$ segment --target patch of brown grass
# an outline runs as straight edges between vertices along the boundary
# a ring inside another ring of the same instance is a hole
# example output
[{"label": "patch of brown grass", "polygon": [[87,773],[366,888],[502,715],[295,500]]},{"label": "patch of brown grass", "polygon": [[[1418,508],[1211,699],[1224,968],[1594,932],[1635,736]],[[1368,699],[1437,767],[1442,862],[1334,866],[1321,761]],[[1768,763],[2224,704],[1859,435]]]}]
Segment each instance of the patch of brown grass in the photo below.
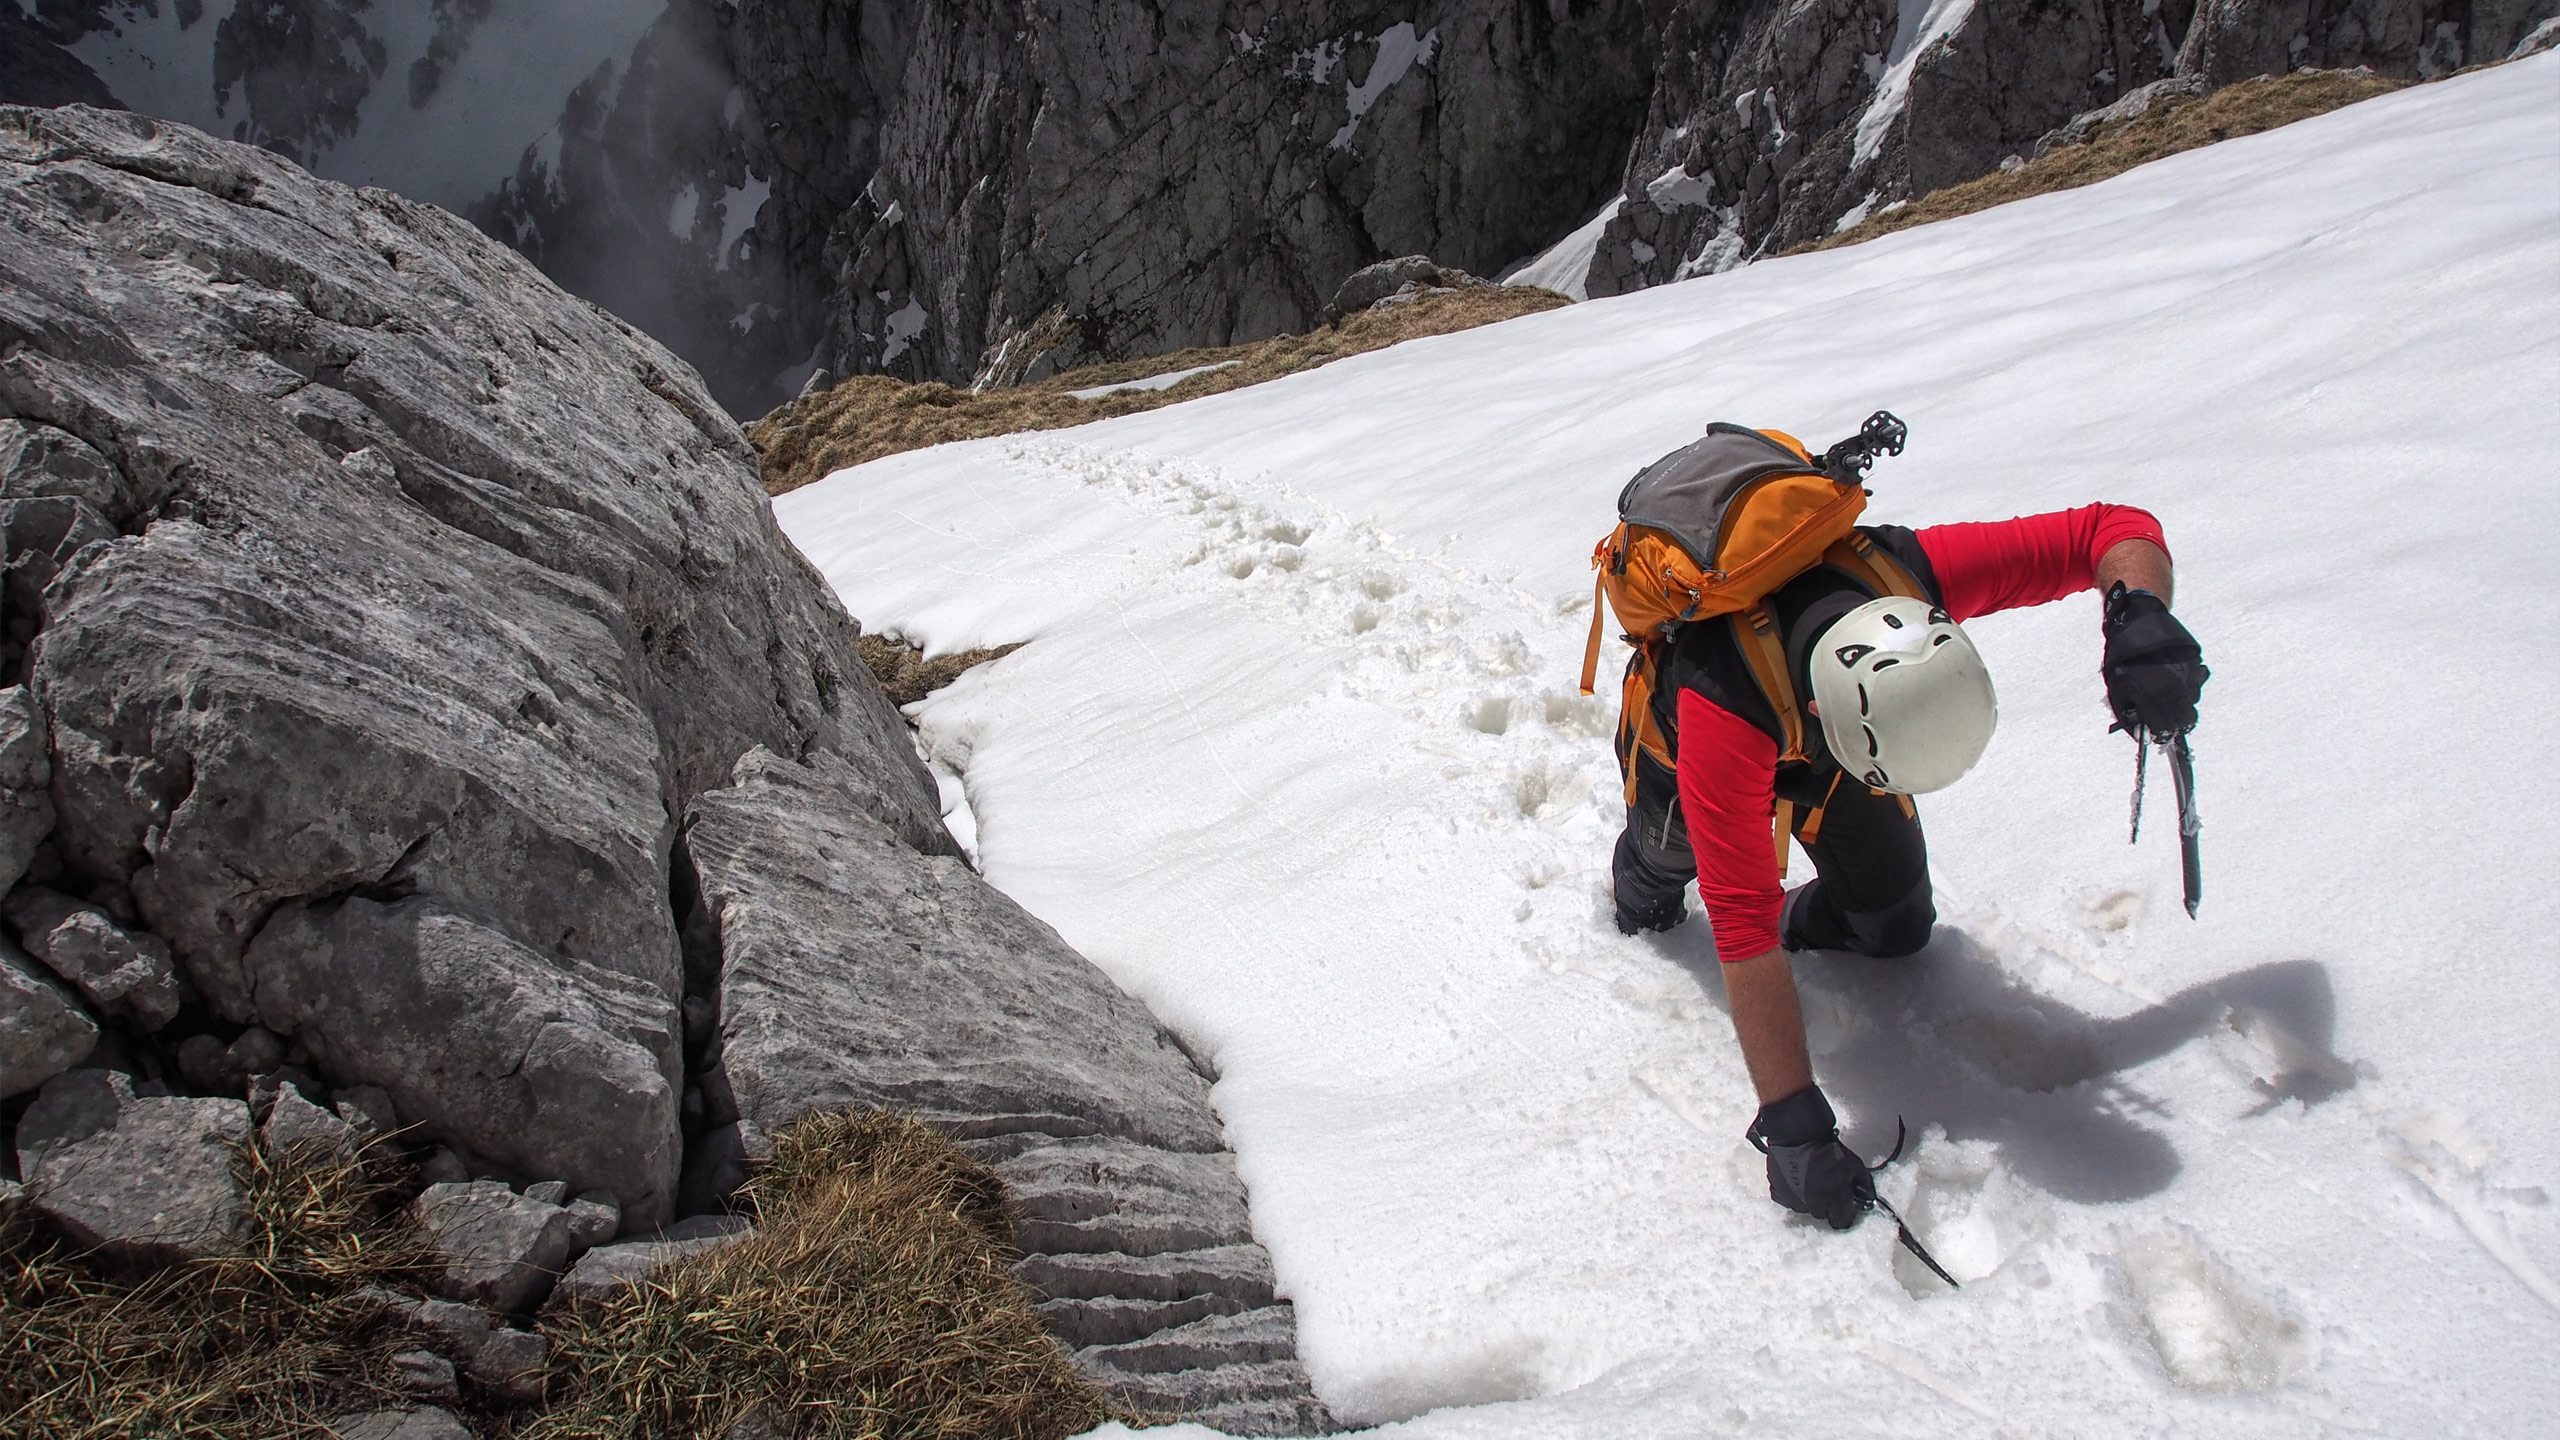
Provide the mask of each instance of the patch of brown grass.
[{"label": "patch of brown grass", "polygon": [[1791,254],[1854,244],[1930,222],[1958,217],[2024,198],[2091,185],[2166,156],[2228,139],[2270,130],[2396,90],[2410,83],[2356,71],[2306,71],[2239,82],[2200,98],[2163,101],[2136,119],[2102,130],[2086,144],[2061,147],[2014,170],[1998,172],[1932,192],[1901,208],[1872,216],[1845,231],[1795,248]]},{"label": "patch of brown grass", "polygon": [[1020,643],[956,652],[927,660],[921,648],[894,637],[866,632],[856,638],[858,658],[871,670],[894,705],[907,705],[951,683],[968,669],[1009,654],[1022,647]]},{"label": "patch of brown grass", "polygon": [[528,1440],[634,1440],[664,1436],[718,1436],[751,1415],[802,1440],[1058,1440],[1115,1417],[1101,1395],[1075,1372],[1033,1312],[1031,1294],[1010,1274],[1017,1223],[999,1181],[926,1126],[883,1112],[812,1115],[775,1137],[776,1157],[743,1191],[759,1218],[752,1237],[680,1260],[610,1300],[569,1310],[550,1329],[563,1397],[552,1411],[516,1433]]},{"label": "patch of brown grass", "polygon": [[[936,382],[911,384],[880,376],[856,376],[814,397],[782,406],[747,429],[760,454],[767,493],[780,495],[846,466],[934,444],[1019,432],[1060,428],[1147,410],[1251,385],[1412,339],[1464,330],[1572,303],[1559,293],[1533,288],[1488,285],[1427,295],[1408,304],[1352,315],[1336,327],[1246,345],[1203,349],[1086,367],[1030,384],[974,392]],[[1221,366],[1166,388],[1079,400],[1068,392],[1210,365]]]},{"label": "patch of brown grass", "polygon": [[100,1266],[22,1214],[0,1227],[0,1435],[67,1440],[315,1440],[334,1435],[327,1422],[348,1412],[402,1403],[388,1356],[411,1345],[346,1297],[363,1285],[392,1283],[417,1273],[420,1258],[392,1206],[398,1190],[361,1164],[296,1154],[270,1158],[251,1146],[238,1161],[250,1202],[250,1232],[235,1254],[136,1275]]}]

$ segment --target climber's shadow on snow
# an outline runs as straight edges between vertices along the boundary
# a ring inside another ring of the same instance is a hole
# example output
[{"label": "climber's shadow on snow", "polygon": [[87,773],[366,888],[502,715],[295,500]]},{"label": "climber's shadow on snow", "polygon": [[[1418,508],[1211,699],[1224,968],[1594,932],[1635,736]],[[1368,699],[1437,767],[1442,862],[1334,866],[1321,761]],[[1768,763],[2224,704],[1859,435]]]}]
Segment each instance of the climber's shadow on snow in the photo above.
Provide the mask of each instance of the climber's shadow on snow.
[{"label": "climber's shadow on snow", "polygon": [[[2353,1086],[2357,1072],[2330,1051],[2335,1001],[2325,965],[2308,959],[2272,962],[2199,984],[2131,1015],[2099,1019],[2034,990],[1963,932],[1942,925],[1922,953],[1896,962],[1825,953],[1797,957],[1796,971],[1824,1089],[1852,1120],[1844,1139],[1872,1157],[1891,1149],[1897,1115],[1915,1130],[1941,1124],[1952,1140],[1989,1140],[2016,1175],[2059,1197],[2082,1202],[2119,1201],[2158,1192],[2179,1173],[2174,1106],[2123,1078],[2123,1073],[2190,1043],[2212,1043],[2234,1071],[2233,1105],[2202,1117],[2217,1121],[2262,1114],[2288,1103],[2316,1105]],[[1723,1001],[1720,973],[1707,992]]]}]

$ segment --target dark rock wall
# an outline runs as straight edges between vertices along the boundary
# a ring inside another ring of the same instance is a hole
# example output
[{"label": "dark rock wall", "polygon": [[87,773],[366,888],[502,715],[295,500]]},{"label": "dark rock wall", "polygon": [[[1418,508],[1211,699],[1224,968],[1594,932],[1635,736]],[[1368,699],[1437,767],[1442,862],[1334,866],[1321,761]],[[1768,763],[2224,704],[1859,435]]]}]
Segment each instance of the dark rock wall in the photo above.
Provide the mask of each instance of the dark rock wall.
[{"label": "dark rock wall", "polygon": [[881,167],[848,218],[825,364],[837,373],[880,370],[916,378],[967,379],[1052,310],[1065,326],[1045,357],[1009,354],[1009,373],[1307,329],[1343,276],[1382,257],[1423,252],[1466,270],[1490,271],[1538,247],[1598,203],[1641,114],[1648,70],[1642,12],[1627,4],[1169,4],[1154,0],[1038,0],[1023,11],[931,6],[913,41],[899,102],[883,135]]},{"label": "dark rock wall", "polygon": [[[1920,23],[1925,5],[1884,0],[1816,0],[1799,4],[1648,0],[1648,23],[1659,38],[1650,112],[1626,168],[1620,208],[1607,224],[1586,281],[1590,295],[1614,294],[1720,269],[1823,237],[1854,215],[1988,173],[2076,117],[2172,73],[2218,84],[2288,69],[2366,65],[2386,75],[2425,79],[2507,54],[2560,0],[2496,0],[2477,6],[2441,0],[2083,0],[1975,0],[1959,25],[1924,47],[1896,41],[1899,28]],[[1858,131],[1898,50],[1912,52],[1906,97],[1861,153]]]},{"label": "dark rock wall", "polygon": [[[2504,56],[2559,0],[1979,0],[1949,33],[1919,47],[1922,0],[1018,0],[625,0],[592,12],[546,0],[432,0],[423,17],[358,0],[273,0],[212,15],[196,0],[41,0],[0,7],[0,100],[107,103],[109,86],[71,51],[123,30],[206,51],[210,90],[173,114],[340,177],[384,183],[447,205],[685,356],[731,414],[754,416],[791,397],[813,369],[959,382],[1036,376],[1065,365],[1306,330],[1345,275],[1381,258],[1413,254],[1490,275],[1576,229],[1619,192],[1585,285],[1603,295],[1705,273],[1821,237],[1849,217],[1985,173],[2071,119],[2174,72],[2215,84],[2294,67],[2360,65],[2417,78]],[[491,47],[524,43],[508,21],[621,24],[641,38],[575,81],[495,168],[455,193],[335,170],[359,123],[398,124],[404,97],[425,176],[449,97],[493,74]],[[1907,55],[1907,98],[1868,119],[1883,75]]]}]

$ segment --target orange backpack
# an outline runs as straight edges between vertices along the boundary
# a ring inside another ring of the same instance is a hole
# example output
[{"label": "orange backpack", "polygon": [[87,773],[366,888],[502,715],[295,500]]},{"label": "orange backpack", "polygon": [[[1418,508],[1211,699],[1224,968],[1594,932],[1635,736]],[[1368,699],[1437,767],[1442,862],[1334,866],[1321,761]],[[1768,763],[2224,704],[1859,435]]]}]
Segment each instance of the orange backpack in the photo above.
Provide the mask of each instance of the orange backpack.
[{"label": "orange backpack", "polygon": [[1782,432],[1716,422],[1701,439],[1653,463],[1627,483],[1619,498],[1620,523],[1595,546],[1594,614],[1581,677],[1581,693],[1593,694],[1603,625],[1603,596],[1635,650],[1624,679],[1617,747],[1630,808],[1635,804],[1637,751],[1676,772],[1676,753],[1653,711],[1659,671],[1682,624],[1734,615],[1742,652],[1782,727],[1781,763],[1805,760],[1803,722],[1781,635],[1765,599],[1816,564],[1834,564],[1877,595],[1923,596],[1917,580],[1854,527],[1868,497],[1862,481],[1877,452],[1900,454],[1907,433],[1899,419],[1879,411],[1858,433],[1815,460],[1801,442]]}]

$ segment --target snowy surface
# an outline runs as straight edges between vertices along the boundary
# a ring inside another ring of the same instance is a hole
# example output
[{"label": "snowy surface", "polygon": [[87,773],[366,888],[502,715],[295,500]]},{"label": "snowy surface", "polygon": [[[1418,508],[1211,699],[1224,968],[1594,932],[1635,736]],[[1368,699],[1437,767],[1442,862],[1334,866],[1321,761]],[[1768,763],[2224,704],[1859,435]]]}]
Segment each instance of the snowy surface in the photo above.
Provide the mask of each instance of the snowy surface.
[{"label": "snowy surface", "polygon": [[[2560,689],[2541,653],[2560,600],[2560,473],[2547,436],[2560,353],[2560,56],[2431,85],[1966,220],[1405,345],[1230,394],[1065,432],[975,442],[879,460],[778,500],[783,523],[862,618],[940,649],[1030,641],[918,706],[926,749],[965,784],[986,871],[1217,1061],[1216,1094],[1320,1392],[1346,1418],[1425,1437],[2525,1435],[2560,1408],[2560,1053],[2559,814],[2520,766],[2560,744]],[[1924,801],[1943,923],[1914,962],[1800,961],[1816,1064],[1857,1145],[1880,1152],[1907,1116],[1915,1153],[1880,1181],[1966,1288],[1950,1295],[1901,1255],[1881,1222],[1838,1236],[1772,1207],[1742,1133],[1753,1108],[1704,924],[1630,941],[1606,919],[1613,699],[1576,695],[1594,540],[1626,475],[1721,417],[1832,439],[1884,405],[1911,422],[1911,452],[1879,467],[1873,518],[1919,524],[2115,500],[2154,508],[2179,559],[2179,604],[2216,668],[2197,738],[2207,899],[2186,918],[2169,827],[2125,844],[2130,747],[2105,731],[2092,596],[1971,626],[1999,677],[2004,726],[1974,777]]]},{"label": "snowy surface", "polygon": [[1500,283],[1548,288],[1578,301],[1587,298],[1588,271],[1608,222],[1617,216],[1625,202],[1623,196],[1612,196],[1592,218],[1548,249],[1503,273]]},{"label": "snowy surface", "polygon": [[1227,368],[1241,362],[1229,361],[1182,369],[1136,380],[1080,389],[1068,392],[1076,399],[1094,399],[1117,393],[1157,391],[1170,388],[1191,377]]}]

